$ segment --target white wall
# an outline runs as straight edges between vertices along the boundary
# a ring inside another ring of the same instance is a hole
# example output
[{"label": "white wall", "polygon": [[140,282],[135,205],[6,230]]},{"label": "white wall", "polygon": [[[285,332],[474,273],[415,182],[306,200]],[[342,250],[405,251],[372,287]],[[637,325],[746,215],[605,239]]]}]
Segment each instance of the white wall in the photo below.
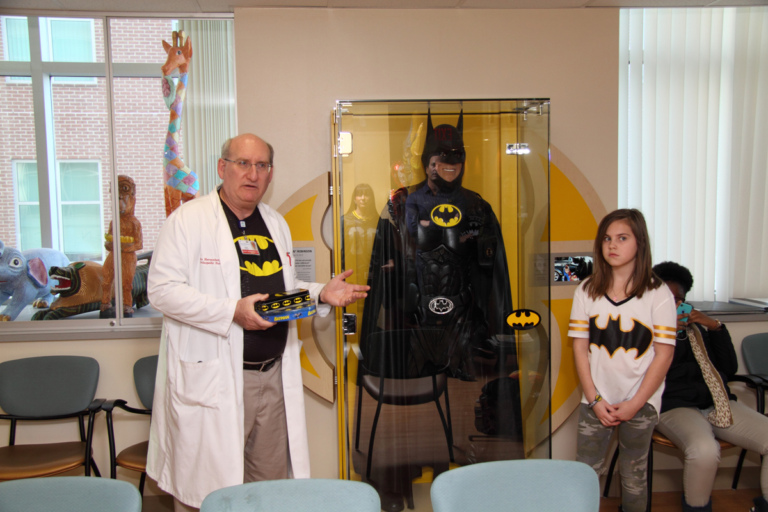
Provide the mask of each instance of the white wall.
[{"label": "white wall", "polygon": [[[276,206],[295,190],[295,182],[304,183],[331,169],[331,113],[337,100],[463,99],[539,97],[551,99],[551,142],[587,176],[609,210],[616,206],[616,190],[618,79],[618,10],[366,10],[344,9],[235,9],[235,35],[239,132],[255,132],[274,144],[276,151],[276,175],[266,200]],[[336,409],[308,396],[313,476],[333,478],[339,472],[331,454],[335,448]]]},{"label": "white wall", "polygon": [[584,172],[595,177],[593,184],[609,206],[615,205],[616,191],[618,80],[618,9],[574,10],[366,10],[344,9],[235,9],[235,35],[239,131],[260,133],[276,147],[276,178],[267,200],[278,205],[291,191],[294,178],[302,182],[330,169],[330,115],[336,100],[413,99],[450,99],[551,97],[551,141]]}]

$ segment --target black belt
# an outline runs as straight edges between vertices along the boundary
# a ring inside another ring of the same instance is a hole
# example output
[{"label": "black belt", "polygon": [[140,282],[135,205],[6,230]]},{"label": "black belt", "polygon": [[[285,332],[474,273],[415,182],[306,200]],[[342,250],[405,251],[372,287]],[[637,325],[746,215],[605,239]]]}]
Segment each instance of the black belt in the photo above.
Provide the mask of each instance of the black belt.
[{"label": "black belt", "polygon": [[272,368],[282,357],[277,357],[270,360],[258,363],[253,363],[243,362],[243,369],[246,370],[257,371],[262,372],[267,371]]}]

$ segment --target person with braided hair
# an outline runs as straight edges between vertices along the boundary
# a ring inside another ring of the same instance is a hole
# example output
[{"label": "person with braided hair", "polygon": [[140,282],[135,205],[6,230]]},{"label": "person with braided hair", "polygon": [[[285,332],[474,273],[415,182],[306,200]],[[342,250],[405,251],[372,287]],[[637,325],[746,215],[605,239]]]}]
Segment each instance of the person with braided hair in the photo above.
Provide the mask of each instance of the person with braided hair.
[{"label": "person with braided hair", "polygon": [[[711,494],[720,458],[720,447],[717,438],[759,453],[763,459],[760,480],[762,495],[754,499],[756,512],[768,512],[768,436],[768,419],[750,407],[738,402],[726,384],[738,369],[737,356],[727,327],[719,321],[693,308],[689,313],[678,315],[678,337],[671,366],[666,377],[658,429],[684,452],[683,487],[683,512],[712,512]],[[693,278],[688,268],[673,262],[663,262],[653,267],[654,271],[667,285],[672,292],[678,305],[684,301],[693,284]],[[704,349],[697,355],[696,340],[702,341]],[[709,366],[715,369],[710,376]]]}]

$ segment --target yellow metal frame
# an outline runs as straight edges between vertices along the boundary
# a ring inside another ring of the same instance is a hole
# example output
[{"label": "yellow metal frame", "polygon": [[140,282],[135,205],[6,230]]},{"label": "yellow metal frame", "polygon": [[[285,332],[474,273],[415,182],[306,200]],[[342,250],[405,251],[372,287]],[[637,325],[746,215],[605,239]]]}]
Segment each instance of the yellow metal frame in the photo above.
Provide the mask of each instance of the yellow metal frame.
[{"label": "yellow metal frame", "polygon": [[[335,383],[336,387],[338,424],[337,432],[339,448],[339,478],[348,479],[349,474],[346,438],[346,398],[343,367],[345,367],[344,352],[343,313],[341,308],[334,308],[336,324],[336,364]],[[341,272],[341,230],[340,220],[343,207],[340,203],[340,185],[337,153],[338,139],[338,127],[336,109],[331,113],[331,145],[333,152],[331,175],[333,224],[333,274],[336,275]]]}]

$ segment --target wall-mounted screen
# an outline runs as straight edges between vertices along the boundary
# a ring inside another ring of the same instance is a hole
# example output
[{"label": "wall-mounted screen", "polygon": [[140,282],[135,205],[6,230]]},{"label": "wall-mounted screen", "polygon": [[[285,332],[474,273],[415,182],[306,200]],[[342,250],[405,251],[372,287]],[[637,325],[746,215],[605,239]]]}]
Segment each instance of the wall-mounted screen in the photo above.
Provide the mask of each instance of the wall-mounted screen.
[{"label": "wall-mounted screen", "polygon": [[590,254],[566,253],[560,253],[558,254],[552,254],[551,261],[553,285],[559,285],[576,284],[591,275],[593,268],[593,256]]}]

